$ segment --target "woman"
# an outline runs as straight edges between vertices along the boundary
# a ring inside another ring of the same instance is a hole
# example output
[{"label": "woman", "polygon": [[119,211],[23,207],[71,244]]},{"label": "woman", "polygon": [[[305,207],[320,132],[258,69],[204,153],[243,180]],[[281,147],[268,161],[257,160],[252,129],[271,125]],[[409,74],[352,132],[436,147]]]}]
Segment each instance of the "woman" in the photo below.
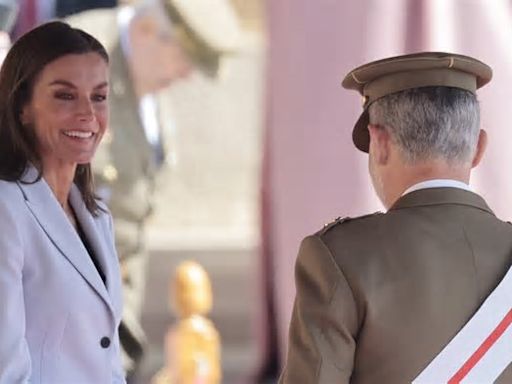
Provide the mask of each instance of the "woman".
[{"label": "woman", "polygon": [[83,384],[124,383],[119,354],[118,329],[121,313],[121,285],[112,232],[112,221],[104,205],[94,197],[90,162],[107,126],[108,114],[108,55],[99,42],[91,36],[60,22],[52,22],[36,28],[20,38],[11,48],[0,71],[0,383]]}]

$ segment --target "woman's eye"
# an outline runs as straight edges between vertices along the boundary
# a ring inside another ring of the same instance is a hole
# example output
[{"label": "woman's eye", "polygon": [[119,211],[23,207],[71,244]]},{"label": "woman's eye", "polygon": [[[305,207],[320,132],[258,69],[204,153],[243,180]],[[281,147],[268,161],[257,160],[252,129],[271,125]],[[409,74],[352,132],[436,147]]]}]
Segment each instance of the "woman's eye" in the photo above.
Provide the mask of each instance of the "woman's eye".
[{"label": "woman's eye", "polygon": [[92,95],[92,100],[96,102],[102,102],[106,100],[107,98],[107,96],[102,94]]},{"label": "woman's eye", "polygon": [[72,100],[74,99],[74,95],[70,93],[64,92],[58,92],[55,94],[55,98],[62,100]]}]

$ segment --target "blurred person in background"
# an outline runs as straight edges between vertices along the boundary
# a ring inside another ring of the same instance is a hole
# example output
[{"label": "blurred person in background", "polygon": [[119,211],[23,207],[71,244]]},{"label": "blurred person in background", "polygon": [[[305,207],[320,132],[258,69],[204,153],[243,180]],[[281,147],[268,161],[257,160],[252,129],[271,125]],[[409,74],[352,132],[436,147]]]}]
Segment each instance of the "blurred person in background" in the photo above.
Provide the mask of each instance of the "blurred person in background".
[{"label": "blurred person in background", "polygon": [[68,16],[75,13],[81,12],[92,9],[103,8],[111,8],[116,6],[118,2],[117,0],[53,0],[55,3],[55,15],[58,17],[63,17]]},{"label": "blurred person in background", "polygon": [[110,8],[114,7],[118,4],[118,0],[5,0],[2,2],[9,3],[11,2],[16,4],[18,9],[20,17],[14,29],[14,36],[17,37],[43,22],[56,18],[61,18],[76,13],[92,9],[103,8]]},{"label": "blurred person in background", "polygon": [[9,34],[15,23],[19,9],[19,4],[18,6],[17,0],[0,0],[0,66],[3,61],[11,45],[11,39]]},{"label": "blurred person in background", "polygon": [[17,38],[43,22],[47,21],[55,17],[55,0],[15,0],[18,8],[18,16],[11,35],[12,39],[17,39]]},{"label": "blurred person in background", "polygon": [[156,178],[166,160],[160,115],[161,104],[158,93],[174,83],[189,76],[195,67],[214,78],[219,72],[223,54],[231,52],[236,48],[240,32],[236,16],[228,0],[143,0],[139,1],[125,1],[123,5],[113,9],[94,10],[77,14],[67,18],[68,22],[91,33],[104,43],[111,57],[111,95],[110,100],[111,114],[109,128],[106,139],[99,148],[93,167],[98,193],[107,202],[115,221],[116,245],[122,268],[124,288],[124,310],[120,333],[124,362],[130,380],[134,381],[144,352],[145,336],[140,324],[142,301],[144,294],[147,253],[145,242],[145,224],[153,209],[153,197]]}]

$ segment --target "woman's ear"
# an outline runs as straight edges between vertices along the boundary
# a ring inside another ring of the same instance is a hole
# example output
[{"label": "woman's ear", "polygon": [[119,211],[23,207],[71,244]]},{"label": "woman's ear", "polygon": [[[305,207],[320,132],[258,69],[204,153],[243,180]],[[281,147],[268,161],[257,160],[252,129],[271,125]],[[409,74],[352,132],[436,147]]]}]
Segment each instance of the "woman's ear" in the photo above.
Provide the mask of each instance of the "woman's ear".
[{"label": "woman's ear", "polygon": [[479,164],[482,159],[486,149],[488,140],[487,134],[485,130],[481,129],[479,133],[479,135],[476,150],[474,157],[472,161],[472,167],[475,167]]},{"label": "woman's ear", "polygon": [[32,121],[32,113],[31,109],[29,105],[27,105],[23,107],[20,113],[19,118],[22,125],[27,125],[31,123]]},{"label": "woman's ear", "polygon": [[369,124],[368,128],[370,139],[370,151],[376,162],[381,165],[384,165],[388,162],[390,154],[390,136],[388,131],[382,126],[373,124]]}]

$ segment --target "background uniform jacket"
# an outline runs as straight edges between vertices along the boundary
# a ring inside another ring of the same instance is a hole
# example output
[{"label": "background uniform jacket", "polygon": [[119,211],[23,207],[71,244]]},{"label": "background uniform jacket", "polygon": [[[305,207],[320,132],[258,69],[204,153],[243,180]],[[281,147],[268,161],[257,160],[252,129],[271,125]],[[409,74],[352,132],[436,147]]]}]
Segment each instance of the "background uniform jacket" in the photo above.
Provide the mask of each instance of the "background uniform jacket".
[{"label": "background uniform jacket", "polygon": [[[340,384],[344,383],[371,384],[375,383],[390,384],[410,383],[421,372],[468,321],[506,273],[512,261],[512,226],[497,219],[481,197],[471,192],[453,188],[434,188],[415,191],[401,197],[387,213],[337,221],[303,241],[296,264],[296,298],[292,317],[287,362],[279,383],[294,384]],[[512,383],[512,366],[499,377],[497,383]]]},{"label": "background uniform jacket", "polygon": [[121,339],[124,355],[124,366],[130,370],[135,368],[141,358],[145,342],[145,337],[140,322],[144,294],[146,265],[148,256],[144,242],[145,232],[145,224],[152,210],[156,178],[159,168],[154,149],[148,141],[139,112],[139,105],[132,82],[127,61],[122,49],[118,13],[119,8],[111,9],[96,9],[72,15],[65,20],[74,27],[80,28],[95,36],[106,48],[110,57],[110,89],[109,100],[110,114],[108,130],[98,148],[92,163],[95,182],[98,187],[98,194],[105,198],[115,223],[115,239],[117,253],[122,267],[124,308]]},{"label": "background uniform jacket", "polygon": [[[87,210],[77,187],[73,185],[70,195],[70,203],[76,214],[77,220],[106,278],[105,285],[83,243],[45,181],[42,179],[34,184],[0,181],[0,384],[28,383],[33,384],[118,384],[125,383],[119,353],[118,328],[122,310],[120,272],[114,247],[112,223],[109,214],[104,212],[95,217]],[[24,180],[35,180],[35,170],[31,168]]]},{"label": "background uniform jacket", "polygon": [[106,48],[110,57],[110,92],[109,96],[110,116],[108,130],[99,146],[92,163],[95,182],[98,187],[98,194],[104,198],[107,203],[115,223],[115,232],[116,248],[121,265],[123,281],[123,299],[124,305],[121,329],[121,341],[123,349],[124,367],[130,371],[136,368],[140,362],[146,341],[140,322],[144,296],[146,264],[148,256],[144,242],[145,232],[145,224],[152,211],[155,181],[160,166],[156,161],[155,150],[148,141],[139,112],[139,105],[128,68],[128,63],[122,48],[118,12],[120,8],[96,9],[72,15],[65,20],[74,27],[82,29],[96,37]]}]

